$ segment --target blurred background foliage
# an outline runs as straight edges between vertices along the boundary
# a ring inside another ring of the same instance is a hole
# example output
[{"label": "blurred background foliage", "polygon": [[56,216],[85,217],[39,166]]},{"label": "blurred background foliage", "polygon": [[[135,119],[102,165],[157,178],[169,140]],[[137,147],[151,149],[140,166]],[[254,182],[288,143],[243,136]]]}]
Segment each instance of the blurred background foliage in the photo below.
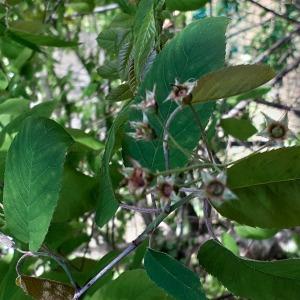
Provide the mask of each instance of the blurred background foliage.
[{"label": "blurred background foliage", "polygon": [[[227,60],[229,64],[264,62],[272,66],[278,74],[269,87],[260,88],[250,93],[218,102],[207,132],[211,148],[219,158],[237,158],[263,144],[264,140],[251,137],[262,127],[261,111],[267,111],[277,119],[287,110],[294,130],[300,129],[299,121],[300,111],[299,105],[300,87],[299,79],[300,51],[300,4],[296,1],[246,1],[225,0],[199,1],[156,1],[154,14],[149,14],[145,5],[144,13],[135,15],[139,0],[104,1],[100,0],[73,0],[66,1],[42,0],[9,0],[0,2],[0,184],[2,189],[6,153],[23,120],[30,115],[50,117],[65,127],[77,143],[70,150],[65,167],[62,190],[57,208],[43,248],[68,259],[75,277],[81,285],[110,260],[151,221],[151,217],[120,209],[112,221],[101,228],[96,226],[94,208],[98,190],[99,173],[104,146],[110,126],[126,100],[133,98],[139,85],[154,59],[168,40],[192,21],[211,16],[229,16],[231,21],[227,35]],[[231,251],[251,258],[269,260],[300,256],[300,228],[284,230],[253,228],[232,223],[214,213],[213,222],[216,233]],[[154,233],[155,237],[152,242],[159,249],[180,260],[197,272],[201,272],[195,254],[201,244],[208,236],[199,202],[194,201],[182,208]],[[0,300],[27,298],[14,285],[14,254],[3,250],[0,254]],[[97,289],[124,271],[140,268],[147,243],[143,243],[133,256],[129,257],[115,270],[102,279],[87,295],[85,299],[102,299]],[[39,259],[27,263],[24,267],[28,273],[63,281],[68,280],[54,262]],[[213,277],[202,273],[205,290],[212,299],[234,299]],[[121,153],[117,151],[112,162],[113,186],[118,187],[121,181]],[[129,194],[121,191],[118,195],[118,201],[136,205]],[[0,228],[5,229],[5,222],[0,199]],[[148,17],[148,28],[143,28],[142,21]],[[143,274],[139,274],[138,278],[147,281]],[[132,273],[132,280],[136,280],[137,274]]]}]

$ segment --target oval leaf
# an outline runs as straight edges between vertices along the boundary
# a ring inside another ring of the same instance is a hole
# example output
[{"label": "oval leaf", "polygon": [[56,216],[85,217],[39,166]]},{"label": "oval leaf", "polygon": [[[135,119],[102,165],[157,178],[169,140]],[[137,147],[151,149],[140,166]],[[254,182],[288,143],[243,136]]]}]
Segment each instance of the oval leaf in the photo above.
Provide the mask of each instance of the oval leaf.
[{"label": "oval leaf", "polygon": [[287,228],[300,225],[300,147],[295,147],[283,148],[262,153],[251,155],[228,169],[228,187],[237,195],[238,199],[224,202],[222,205],[216,208],[222,215],[230,219],[236,220],[239,224],[245,224],[253,227],[272,228]]},{"label": "oval leaf", "polygon": [[257,133],[257,130],[250,121],[251,120],[241,119],[231,118],[227,118],[220,121],[220,124],[226,134],[228,134],[240,140],[246,140],[256,133]]},{"label": "oval leaf", "polygon": [[[166,45],[156,58],[151,68],[147,73],[138,95],[136,101],[140,101],[145,95],[146,91],[152,91],[156,85],[156,98],[159,108],[160,123],[155,116],[148,115],[151,126],[155,129],[158,139],[151,141],[137,141],[129,137],[125,136],[123,145],[124,155],[131,157],[138,161],[145,167],[153,171],[165,169],[162,141],[162,128],[161,123],[165,123],[171,113],[176,109],[177,105],[170,101],[165,102],[172,89],[172,84],[174,84],[176,79],[182,83],[193,78],[198,78],[208,73],[223,67],[225,54],[225,33],[228,23],[228,19],[223,17],[217,17],[193,22]],[[200,132],[194,116],[188,106],[176,115],[176,119],[171,124],[169,131],[179,145],[189,153],[197,146],[200,138]],[[188,160],[190,155],[184,155],[180,150],[170,143],[169,152],[171,168],[182,167]],[[214,107],[212,103],[194,106],[205,128]],[[133,110],[130,116],[131,121],[142,120],[142,115]],[[133,131],[129,127],[127,131]]]},{"label": "oval leaf", "polygon": [[187,268],[185,266],[168,255],[164,253],[155,251],[151,249],[148,249],[145,256],[144,263],[145,268],[147,273],[151,280],[155,282],[158,286],[165,290],[168,294],[172,295],[175,299],[182,300],[202,300],[206,299],[206,298],[201,288],[200,281],[197,275]]},{"label": "oval leaf", "polygon": [[22,128],[19,133],[15,138],[8,152],[7,156],[4,183],[4,211],[8,226],[13,236],[28,244],[31,251],[37,251],[41,245],[47,232],[59,195],[62,177],[63,165],[67,148],[73,143],[71,137],[55,122],[50,119],[29,117],[24,123]]},{"label": "oval leaf", "polygon": [[106,285],[97,292],[91,297],[91,300],[115,300],[119,299],[126,300],[162,300],[172,300],[173,298],[169,297],[164,291],[158,288],[148,277],[144,270],[133,270],[131,271],[127,271],[123,273],[115,280]]},{"label": "oval leaf", "polygon": [[260,86],[271,80],[276,75],[273,69],[266,65],[260,65],[247,65],[231,66],[211,73],[201,78],[193,91],[193,103],[210,101],[237,95],[247,92]]},{"label": "oval leaf", "polygon": [[214,276],[228,289],[237,296],[244,297],[253,300],[298,300],[300,292],[300,259],[291,259],[268,262],[250,260],[236,256],[230,251],[214,240],[209,240],[201,247],[198,255],[199,263],[204,267],[206,271]]},{"label": "oval leaf", "polygon": [[145,0],[141,0],[138,6],[135,19],[134,30],[134,44],[135,70],[137,78],[139,79],[147,59],[155,45],[156,27],[154,14],[153,3],[155,1]]},{"label": "oval leaf", "polygon": [[107,96],[106,98],[107,100],[115,102],[128,100],[133,98],[134,96],[132,92],[128,83],[124,83],[113,89],[110,92]]},{"label": "oval leaf", "polygon": [[73,47],[78,46],[78,43],[74,41],[66,41],[54,36],[41,35],[33,34],[26,32],[10,29],[10,31],[13,35],[14,36],[26,41],[31,44],[39,46],[58,47]]}]

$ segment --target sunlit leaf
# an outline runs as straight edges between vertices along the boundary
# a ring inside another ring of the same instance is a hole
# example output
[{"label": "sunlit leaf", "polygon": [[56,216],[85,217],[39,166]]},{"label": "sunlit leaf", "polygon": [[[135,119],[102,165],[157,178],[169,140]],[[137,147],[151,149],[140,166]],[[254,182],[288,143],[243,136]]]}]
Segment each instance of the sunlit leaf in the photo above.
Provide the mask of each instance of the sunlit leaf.
[{"label": "sunlit leaf", "polygon": [[41,245],[48,230],[52,216],[58,200],[62,179],[63,165],[67,148],[73,143],[72,139],[58,124],[51,120],[43,118],[38,118],[30,117],[25,122],[21,130],[14,140],[7,154],[4,183],[4,210],[8,228],[13,236],[26,243],[29,243],[30,250],[37,251]]},{"label": "sunlit leaf", "polygon": [[244,65],[232,66],[213,72],[202,77],[193,91],[193,103],[210,101],[211,100],[215,100],[232,96],[247,92],[260,86],[271,80],[275,75],[275,71],[270,67],[266,65],[260,65]]},{"label": "sunlit leaf", "polygon": [[240,237],[248,239],[261,240],[270,238],[274,236],[278,231],[277,229],[265,229],[256,227],[252,227],[244,225],[237,225],[234,227],[236,232]]},{"label": "sunlit leaf", "polygon": [[12,36],[18,37],[18,38],[28,42],[28,43],[33,44],[37,46],[59,47],[73,47],[78,46],[78,43],[74,41],[66,41],[54,36],[41,35],[33,34],[27,32],[19,31],[14,29],[10,29],[10,32],[14,35]]}]

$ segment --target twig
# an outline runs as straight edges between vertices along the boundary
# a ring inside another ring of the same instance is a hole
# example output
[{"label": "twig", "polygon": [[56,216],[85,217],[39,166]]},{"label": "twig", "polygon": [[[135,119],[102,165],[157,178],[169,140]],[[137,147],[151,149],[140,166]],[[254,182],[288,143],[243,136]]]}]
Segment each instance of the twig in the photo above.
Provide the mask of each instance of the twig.
[{"label": "twig", "polygon": [[300,26],[297,26],[296,29],[291,32],[287,35],[278,40],[269,48],[260,55],[259,55],[255,61],[255,63],[263,62],[266,58],[268,58],[270,54],[271,54],[279,48],[291,42],[292,40],[293,35],[300,33]]},{"label": "twig", "polygon": [[169,116],[164,127],[163,138],[163,148],[165,163],[165,168],[167,171],[170,167],[169,160],[168,138],[169,140],[169,130],[171,123],[177,114],[178,113],[182,110],[182,106],[178,106]]},{"label": "twig", "polygon": [[259,23],[251,25],[252,26],[247,27],[228,35],[227,38],[228,39],[232,38],[240,34],[248,31],[254,29],[252,28],[258,27],[270,21],[272,19],[270,18],[268,19],[263,21]]},{"label": "twig", "polygon": [[[175,148],[176,148],[183,154],[188,158],[190,158],[191,153],[187,150],[182,147],[179,144],[176,140],[170,133],[171,132],[167,132],[168,134],[168,138],[172,143]],[[166,127],[164,126],[162,121],[158,115],[156,114],[155,113],[156,119],[159,123],[162,128]]]},{"label": "twig", "polygon": [[209,146],[207,137],[205,132],[205,128],[204,128],[198,115],[195,109],[191,103],[189,106],[199,127],[202,137],[204,143],[206,147],[207,152],[210,160],[213,165],[214,165],[214,158]]},{"label": "twig", "polygon": [[194,198],[194,194],[191,194],[178,201],[174,204],[170,206],[167,205],[165,208],[154,221],[152,221],[140,235],[133,241],[113,260],[94,277],[88,282],[80,289],[76,293],[73,299],[78,299],[92,286],[101,278],[108,272],[118,264],[122,259],[126,257],[138,247],[148,236],[154,230],[160,225],[160,223],[164,221],[166,217],[167,217],[174,211],[189,201]]},{"label": "twig", "polygon": [[150,214],[161,213],[162,210],[158,208],[142,208],[130,205],[128,205],[123,203],[122,202],[119,206],[124,209],[138,212],[143,213]]},{"label": "twig", "polygon": [[300,24],[300,22],[298,20],[288,17],[290,16],[282,15],[271,9],[253,0],[246,0],[249,2],[259,7],[267,12],[271,13],[276,16],[280,18],[293,23]]},{"label": "twig", "polygon": [[298,109],[279,103],[275,103],[266,101],[262,99],[254,99],[254,100],[256,103],[271,107],[283,110],[292,112],[296,114],[296,115],[300,117],[300,109]]},{"label": "twig", "polygon": [[77,283],[76,283],[71,274],[64,259],[61,258],[56,256],[51,253],[47,252],[37,252],[23,251],[19,249],[15,249],[19,252],[23,254],[19,260],[18,261],[16,267],[16,271],[19,277],[20,275],[21,277],[20,267],[24,260],[29,257],[44,257],[51,258],[57,262],[63,269],[67,275],[70,281],[70,282],[75,289],[79,288],[78,287]]},{"label": "twig", "polygon": [[216,236],[213,230],[211,219],[211,215],[212,207],[208,200],[209,199],[204,199],[203,206],[203,210],[204,214],[205,224],[207,228],[209,234],[213,239],[217,240]]},{"label": "twig", "polygon": [[176,174],[185,172],[190,171],[195,169],[212,168],[216,166],[219,167],[223,167],[226,165],[221,164],[203,163],[198,163],[196,164],[180,168],[171,169],[164,171],[157,172],[153,175],[158,176],[164,176],[172,174]]},{"label": "twig", "polygon": [[274,86],[275,85],[281,81],[282,81],[283,77],[284,77],[289,73],[294,70],[298,68],[300,64],[300,57],[296,60],[281,72],[276,76],[272,85]]},{"label": "twig", "polygon": [[53,8],[52,12],[51,12],[47,18],[45,18],[45,23],[49,23],[52,19],[53,12],[54,14],[58,8],[62,3],[63,5],[63,0],[58,0]]}]

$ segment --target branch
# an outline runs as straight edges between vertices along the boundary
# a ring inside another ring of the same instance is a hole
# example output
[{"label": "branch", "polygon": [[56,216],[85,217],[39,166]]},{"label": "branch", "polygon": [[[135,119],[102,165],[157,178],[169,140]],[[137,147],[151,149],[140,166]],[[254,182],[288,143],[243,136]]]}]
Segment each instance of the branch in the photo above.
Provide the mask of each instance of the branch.
[{"label": "branch", "polygon": [[270,19],[267,19],[261,22],[256,24],[252,24],[251,26],[247,27],[232,33],[227,36],[227,40],[228,39],[232,38],[240,34],[248,31],[254,29],[252,28],[258,27],[270,21],[273,18],[268,18]]},{"label": "branch", "polygon": [[285,69],[278,74],[277,75],[275,78],[273,83],[272,84],[273,86],[280,82],[281,80],[282,82],[283,77],[284,77],[289,73],[294,70],[298,68],[300,64],[300,57],[296,60]]},{"label": "branch", "polygon": [[124,209],[130,210],[142,213],[150,214],[161,213],[162,211],[161,209],[155,208],[141,208],[136,206],[128,205],[123,203],[122,202],[119,206]]},{"label": "branch", "polygon": [[254,100],[256,103],[271,107],[283,110],[292,112],[296,114],[296,115],[300,117],[300,109],[298,109],[279,103],[274,103],[270,102],[260,99],[254,99]]},{"label": "branch", "polygon": [[[111,3],[113,4],[104,5],[106,6],[97,7],[93,10],[94,11],[90,13],[92,14],[99,14],[114,10],[120,7],[119,6],[119,5],[115,3]],[[80,17],[88,14],[80,13],[75,13],[77,14],[73,14],[72,17]]]},{"label": "branch", "polygon": [[300,24],[300,21],[297,20],[289,17],[290,16],[282,15],[271,9],[253,0],[249,0],[247,1],[259,7],[267,12],[271,13],[276,16],[280,18],[293,23]]},{"label": "branch", "polygon": [[141,234],[133,241],[113,260],[80,289],[76,293],[73,299],[80,299],[81,296],[102,277],[119,263],[122,259],[126,257],[138,247],[148,236],[150,234],[174,211],[195,197],[195,194],[191,194],[174,203],[172,206],[167,205],[163,211],[159,214],[155,220],[151,222]]}]

